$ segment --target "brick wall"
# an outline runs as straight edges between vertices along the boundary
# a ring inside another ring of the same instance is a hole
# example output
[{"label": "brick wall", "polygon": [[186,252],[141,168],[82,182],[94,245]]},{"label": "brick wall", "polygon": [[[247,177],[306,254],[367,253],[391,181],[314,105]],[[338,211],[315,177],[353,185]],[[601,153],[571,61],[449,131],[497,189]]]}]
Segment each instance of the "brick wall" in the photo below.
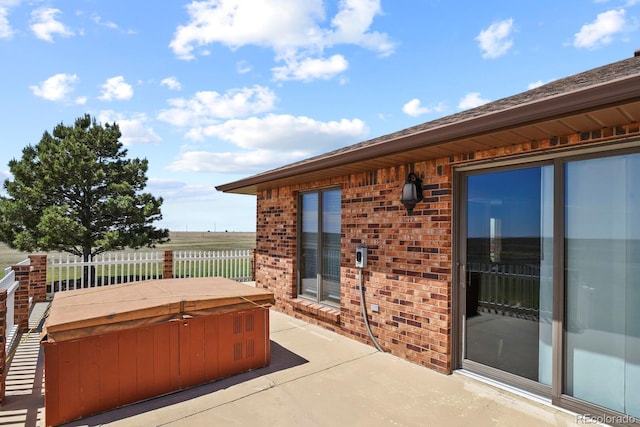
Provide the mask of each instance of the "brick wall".
[{"label": "brick wall", "polygon": [[[417,205],[410,217],[400,201],[401,188],[410,169],[403,166],[352,176],[343,190],[344,261],[343,265],[341,305],[341,326],[346,334],[365,342],[369,340],[361,312],[358,269],[353,268],[355,248],[360,245],[368,246],[368,266],[363,271],[362,278],[366,291],[365,296],[371,326],[377,341],[387,351],[440,372],[450,372],[451,306],[450,284],[451,280],[452,196],[452,180],[451,167],[440,167],[433,161],[414,164],[414,171],[423,179],[424,201]],[[371,304],[379,305],[379,312],[375,313],[370,310]]]},{"label": "brick wall", "polygon": [[28,329],[28,321],[30,310],[29,300],[30,292],[30,265],[24,265],[20,264],[11,266],[15,273],[15,280],[19,282],[19,284],[14,295],[14,324],[18,326],[18,332],[26,332]]},{"label": "brick wall", "polygon": [[30,272],[29,276],[30,284],[30,289],[29,293],[33,300],[34,303],[39,302],[46,302],[46,285],[47,263],[47,255],[29,255],[30,265]]},{"label": "brick wall", "polygon": [[[463,154],[341,177],[337,179],[262,191],[257,197],[257,221],[256,278],[258,286],[268,288],[275,293],[277,309],[331,329],[360,341],[371,343],[361,314],[358,271],[354,266],[355,248],[362,244],[368,246],[368,266],[363,272],[367,307],[377,303],[379,312],[368,311],[371,328],[378,342],[384,350],[437,371],[447,373],[452,372],[452,325],[454,313],[452,304],[453,166],[458,163],[503,158],[515,154],[540,152],[639,134],[637,123],[505,147]],[[337,316],[319,312],[316,304],[301,303],[296,294],[296,222],[297,196],[300,191],[325,187],[335,185],[342,187],[341,301]],[[411,167],[423,180],[425,200],[417,205],[412,216],[408,216],[400,201],[401,188]]]},{"label": "brick wall", "polygon": [[163,253],[163,265],[162,270],[163,268],[162,277],[164,279],[169,279],[173,278],[173,264],[174,252],[166,249]]},{"label": "brick wall", "polygon": [[295,278],[296,218],[296,196],[289,187],[261,192],[258,196],[257,210],[255,264],[256,268],[255,274],[256,286],[268,288],[275,294],[277,307],[285,312],[289,308],[288,301],[295,296]]}]

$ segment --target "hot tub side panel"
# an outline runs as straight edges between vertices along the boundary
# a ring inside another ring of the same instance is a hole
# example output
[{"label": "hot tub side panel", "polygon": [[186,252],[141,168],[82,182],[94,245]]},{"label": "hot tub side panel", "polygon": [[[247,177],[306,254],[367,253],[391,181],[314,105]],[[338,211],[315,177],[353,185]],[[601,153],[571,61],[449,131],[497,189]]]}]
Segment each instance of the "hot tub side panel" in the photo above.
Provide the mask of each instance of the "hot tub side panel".
[{"label": "hot tub side panel", "polygon": [[66,341],[43,343],[45,356],[45,404],[47,425],[57,425],[125,405],[268,365],[270,361],[269,332],[269,310],[261,308],[187,319]]}]

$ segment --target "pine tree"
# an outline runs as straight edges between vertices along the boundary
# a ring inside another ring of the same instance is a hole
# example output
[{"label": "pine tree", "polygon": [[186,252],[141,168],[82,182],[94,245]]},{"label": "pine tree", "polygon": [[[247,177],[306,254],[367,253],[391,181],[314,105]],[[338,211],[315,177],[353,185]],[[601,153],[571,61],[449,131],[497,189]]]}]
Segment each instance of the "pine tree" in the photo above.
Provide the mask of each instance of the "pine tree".
[{"label": "pine tree", "polygon": [[100,125],[89,115],[76,119],[74,126],[56,125],[51,135],[46,131],[37,145],[24,147],[21,160],[12,159],[8,164],[13,178],[5,180],[4,187],[8,196],[0,197],[0,240],[12,248],[24,251],[58,251],[80,256],[86,261],[103,252],[128,248],[153,247],[168,240],[169,230],[155,228],[152,224],[162,218],[161,209],[162,199],[143,192],[147,182],[148,160],[126,159],[127,151],[119,141],[121,135],[117,123]]}]

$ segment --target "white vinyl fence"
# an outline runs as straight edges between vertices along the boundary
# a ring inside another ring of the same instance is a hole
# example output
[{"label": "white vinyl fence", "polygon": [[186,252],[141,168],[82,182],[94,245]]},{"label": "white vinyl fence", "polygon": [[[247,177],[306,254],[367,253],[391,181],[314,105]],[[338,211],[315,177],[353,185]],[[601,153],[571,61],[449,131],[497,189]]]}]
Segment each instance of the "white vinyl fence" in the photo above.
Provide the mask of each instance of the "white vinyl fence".
[{"label": "white vinyl fence", "polygon": [[232,279],[237,281],[244,282],[253,280],[251,267],[252,259],[251,250],[228,250],[226,251],[174,251],[173,266],[174,277],[209,277],[220,276]]},{"label": "white vinyl fence", "polygon": [[[96,256],[90,261],[84,261],[79,257],[68,255],[48,255],[49,281],[46,292],[50,296],[59,291],[104,286],[135,281],[161,279],[163,274],[164,252],[119,252],[107,253]],[[208,277],[221,276],[240,281],[252,281],[251,265],[252,261],[251,250],[233,250],[231,251],[174,251],[173,266],[173,277],[179,278],[194,277]]]},{"label": "white vinyl fence", "polygon": [[[15,272],[10,266],[4,269],[4,277],[0,281],[0,289],[7,289],[6,312],[5,318],[6,324],[6,334],[7,334],[5,347],[6,349],[6,353],[8,355],[16,342],[17,333],[17,326],[14,319],[15,315],[15,293],[18,288],[19,284],[15,277]],[[20,264],[28,263],[30,260],[24,260]]]}]

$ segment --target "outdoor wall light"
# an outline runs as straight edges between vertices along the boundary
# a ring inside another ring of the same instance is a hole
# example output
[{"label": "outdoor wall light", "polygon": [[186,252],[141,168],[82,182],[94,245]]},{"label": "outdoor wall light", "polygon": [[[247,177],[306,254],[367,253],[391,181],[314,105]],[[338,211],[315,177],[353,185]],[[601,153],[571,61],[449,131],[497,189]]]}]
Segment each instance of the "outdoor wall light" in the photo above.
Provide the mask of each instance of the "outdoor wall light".
[{"label": "outdoor wall light", "polygon": [[412,215],[413,210],[416,204],[423,200],[423,192],[422,181],[415,173],[411,172],[408,175],[402,190],[402,197],[401,201],[407,210],[408,215]]}]

